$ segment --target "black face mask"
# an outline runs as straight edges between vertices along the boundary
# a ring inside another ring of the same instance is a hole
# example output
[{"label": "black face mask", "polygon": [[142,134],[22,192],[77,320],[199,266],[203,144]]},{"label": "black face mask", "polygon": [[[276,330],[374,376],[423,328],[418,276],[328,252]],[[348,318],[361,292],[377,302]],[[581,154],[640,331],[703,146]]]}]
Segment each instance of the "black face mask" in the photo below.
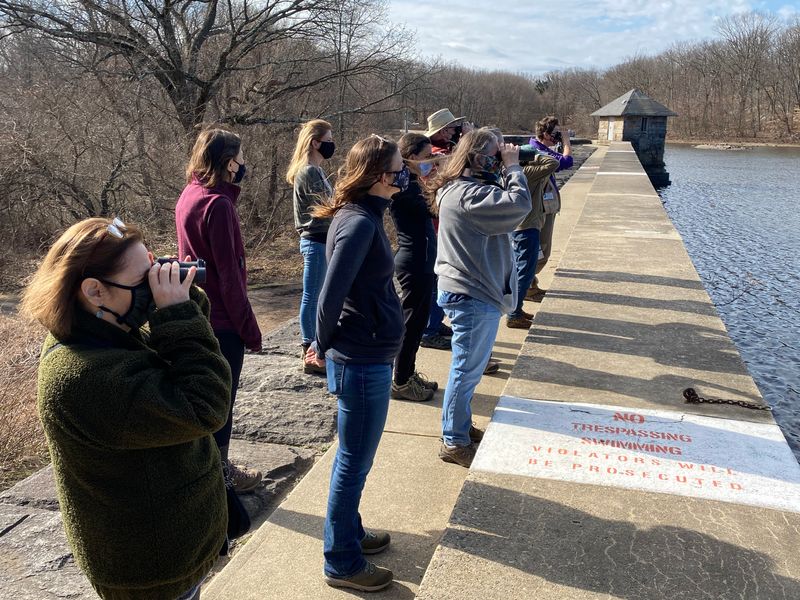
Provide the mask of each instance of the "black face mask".
[{"label": "black face mask", "polygon": [[239,184],[244,177],[246,172],[246,168],[245,164],[241,164],[237,163],[239,165],[236,173],[235,174],[232,182],[235,184]]},{"label": "black face mask", "polygon": [[129,326],[132,330],[137,330],[149,320],[149,316],[155,309],[155,305],[153,301],[152,291],[147,280],[135,286],[128,286],[102,279],[99,280],[104,284],[131,291],[131,303],[129,308],[125,313],[121,315],[110,309],[101,305],[101,309],[115,316],[118,323]]},{"label": "black face mask", "polygon": [[332,141],[322,141],[318,150],[324,159],[330,159],[333,155],[335,151],[335,143]]}]

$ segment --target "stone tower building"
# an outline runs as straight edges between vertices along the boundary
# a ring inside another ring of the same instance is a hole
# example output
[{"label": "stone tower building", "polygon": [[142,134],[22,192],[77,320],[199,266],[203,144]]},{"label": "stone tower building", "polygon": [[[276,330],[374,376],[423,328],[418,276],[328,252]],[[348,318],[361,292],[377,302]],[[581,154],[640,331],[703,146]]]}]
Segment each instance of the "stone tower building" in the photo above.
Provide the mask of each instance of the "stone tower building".
[{"label": "stone tower building", "polygon": [[667,118],[677,114],[637,89],[633,89],[594,112],[591,116],[599,118],[598,137],[598,144],[607,144],[611,141],[630,141],[648,175],[656,186],[669,184],[669,177],[664,168],[664,151],[667,123]]}]

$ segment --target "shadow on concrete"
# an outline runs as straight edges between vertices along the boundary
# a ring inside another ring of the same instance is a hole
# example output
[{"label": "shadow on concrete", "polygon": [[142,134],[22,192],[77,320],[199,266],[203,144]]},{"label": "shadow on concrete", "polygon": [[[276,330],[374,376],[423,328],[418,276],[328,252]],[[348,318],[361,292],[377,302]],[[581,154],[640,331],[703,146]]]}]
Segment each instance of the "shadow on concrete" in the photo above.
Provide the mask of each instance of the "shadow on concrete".
[{"label": "shadow on concrete", "polygon": [[[367,556],[367,560],[392,570],[395,576],[395,582],[384,592],[380,593],[381,598],[395,600],[414,599],[414,592],[401,582],[410,581],[419,584],[437,545],[440,532],[428,532],[426,536],[382,529],[390,533],[392,540],[390,547],[384,552],[373,557]],[[279,507],[272,515],[270,522],[275,525],[323,541],[324,518]],[[375,598],[375,594],[340,588],[358,598]],[[319,569],[311,569],[315,577],[318,572],[321,578],[323,560],[321,543],[320,542]],[[380,523],[364,524],[368,527],[374,525],[379,527]],[[304,576],[299,570],[297,576]],[[308,569],[309,565],[304,565],[304,569]]]},{"label": "shadow on concrete", "polygon": [[[519,358],[513,374],[514,378],[589,390],[596,392],[607,392],[624,395],[651,403],[653,408],[673,408],[688,409],[681,392],[688,387],[693,387],[702,395],[713,397],[724,397],[728,394],[755,402],[762,402],[760,395],[743,391],[741,389],[699,379],[669,374],[660,375],[650,378],[642,378],[629,375],[614,374],[599,370],[580,367],[568,362],[541,357],[533,357],[524,355]],[[719,413],[719,408],[725,413],[731,414],[738,408],[730,405],[706,405]]]},{"label": "shadow on concrete", "polygon": [[625,282],[691,289],[704,289],[702,282],[698,280],[667,277],[661,276],[636,274],[616,271],[599,271],[575,269],[558,268],[556,271],[556,276],[590,280],[595,281],[613,283],[618,283]]},{"label": "shadow on concrete", "polygon": [[588,302],[604,303],[614,306],[628,306],[638,308],[682,312],[707,316],[716,316],[717,314],[711,303],[692,300],[670,300],[591,292],[552,290],[548,293],[548,298],[556,298]]},{"label": "shadow on concrete", "polygon": [[533,327],[526,341],[547,345],[557,345],[572,348],[581,348],[598,352],[641,356],[649,358],[661,364],[694,369],[738,374],[746,372],[740,356],[725,330],[677,322],[649,324],[612,319],[561,314],[542,311],[538,314]]},{"label": "shadow on concrete", "polygon": [[[623,599],[636,600],[694,600],[701,598],[800,599],[800,581],[775,572],[776,562],[766,554],[723,541],[695,530],[672,525],[638,526],[633,522],[603,518],[541,497],[467,480],[441,545],[513,568],[557,584]],[[657,516],[649,513],[650,507],[627,508],[616,506],[616,513],[638,515],[645,521],[681,522],[682,515],[672,516],[670,508],[661,506]],[[787,526],[781,513],[761,510],[758,515],[768,520],[772,515],[776,532]],[[471,564],[457,558],[439,567],[467,569]],[[702,511],[710,522],[727,519],[711,509]],[[474,574],[488,586],[490,581],[484,574]],[[791,544],[777,542],[789,553]],[[719,529],[727,530],[730,524],[721,523]],[[686,516],[689,523],[700,514]],[[624,496],[614,500],[624,505]],[[764,523],[758,527],[769,529],[771,525]]]}]

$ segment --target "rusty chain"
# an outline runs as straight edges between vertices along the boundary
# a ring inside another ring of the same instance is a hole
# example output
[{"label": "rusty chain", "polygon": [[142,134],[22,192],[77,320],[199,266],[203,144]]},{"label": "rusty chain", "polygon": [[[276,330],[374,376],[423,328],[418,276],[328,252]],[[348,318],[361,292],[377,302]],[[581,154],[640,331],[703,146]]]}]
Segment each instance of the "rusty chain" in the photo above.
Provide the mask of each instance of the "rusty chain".
[{"label": "rusty chain", "polygon": [[724,404],[733,405],[755,410],[771,411],[772,410],[770,406],[744,400],[705,398],[698,395],[694,388],[689,387],[683,391],[683,395],[687,403],[696,404],[704,403],[709,404]]}]

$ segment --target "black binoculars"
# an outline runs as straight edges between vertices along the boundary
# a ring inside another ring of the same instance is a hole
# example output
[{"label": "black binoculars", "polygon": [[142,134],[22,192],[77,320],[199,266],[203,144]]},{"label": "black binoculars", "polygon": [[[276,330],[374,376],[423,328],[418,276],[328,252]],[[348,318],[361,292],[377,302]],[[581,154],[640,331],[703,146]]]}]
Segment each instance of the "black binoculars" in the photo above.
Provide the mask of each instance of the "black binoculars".
[{"label": "black binoculars", "polygon": [[161,257],[156,259],[159,264],[178,263],[180,269],[179,273],[181,282],[184,281],[191,267],[196,267],[196,271],[193,283],[200,284],[205,283],[206,279],[206,268],[205,261],[201,259],[195,261],[185,262],[169,257]]}]

